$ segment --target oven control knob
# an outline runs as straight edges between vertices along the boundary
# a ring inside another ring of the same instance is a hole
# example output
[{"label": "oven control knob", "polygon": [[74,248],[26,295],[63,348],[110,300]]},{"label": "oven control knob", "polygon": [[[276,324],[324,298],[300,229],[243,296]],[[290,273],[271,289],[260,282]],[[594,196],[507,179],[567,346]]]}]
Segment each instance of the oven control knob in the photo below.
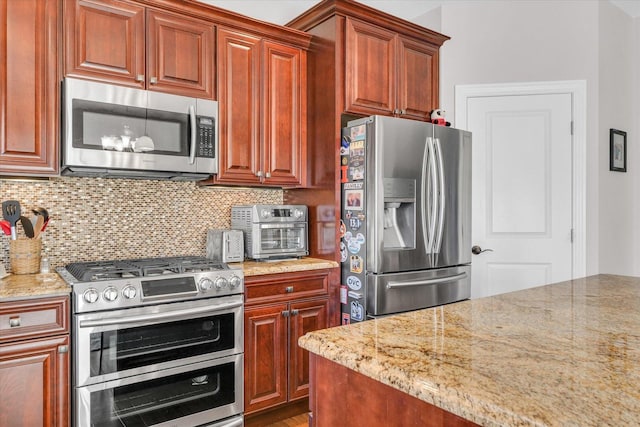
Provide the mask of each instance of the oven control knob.
[{"label": "oven control knob", "polygon": [[202,278],[199,282],[199,286],[201,290],[206,292],[212,288],[213,282],[208,278]]},{"label": "oven control knob", "polygon": [[103,295],[104,299],[110,302],[111,302],[115,301],[118,297],[118,292],[116,288],[111,286],[109,287],[108,287],[103,291]]},{"label": "oven control knob", "polygon": [[97,290],[93,288],[90,288],[85,291],[83,295],[83,299],[88,303],[94,303],[98,300],[99,296],[99,294]]},{"label": "oven control knob", "polygon": [[241,285],[242,281],[238,276],[234,275],[230,278],[229,283],[229,285],[231,289],[239,287]]},{"label": "oven control knob", "polygon": [[262,209],[264,210],[261,210],[260,214],[263,219],[266,219],[270,217],[271,216],[271,212],[268,210],[266,209]]},{"label": "oven control knob", "polygon": [[135,287],[130,285],[128,285],[122,291],[124,298],[128,299],[132,299],[136,296],[137,292]]},{"label": "oven control knob", "polygon": [[297,219],[303,216],[303,211],[299,209],[294,209],[293,214],[293,216]]},{"label": "oven control knob", "polygon": [[215,281],[215,288],[219,290],[227,287],[228,283],[227,279],[223,277],[218,277]]}]

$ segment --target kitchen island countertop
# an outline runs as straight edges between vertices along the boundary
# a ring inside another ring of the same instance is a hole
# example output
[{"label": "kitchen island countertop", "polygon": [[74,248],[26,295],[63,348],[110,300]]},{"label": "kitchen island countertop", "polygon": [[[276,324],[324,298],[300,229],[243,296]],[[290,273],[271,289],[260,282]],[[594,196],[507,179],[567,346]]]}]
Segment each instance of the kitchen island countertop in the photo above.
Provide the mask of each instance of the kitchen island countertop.
[{"label": "kitchen island countertop", "polygon": [[500,295],[467,301],[309,333],[298,340],[302,347],[318,355],[480,425],[487,426],[567,426],[640,425],[640,278],[609,275],[599,275]]}]

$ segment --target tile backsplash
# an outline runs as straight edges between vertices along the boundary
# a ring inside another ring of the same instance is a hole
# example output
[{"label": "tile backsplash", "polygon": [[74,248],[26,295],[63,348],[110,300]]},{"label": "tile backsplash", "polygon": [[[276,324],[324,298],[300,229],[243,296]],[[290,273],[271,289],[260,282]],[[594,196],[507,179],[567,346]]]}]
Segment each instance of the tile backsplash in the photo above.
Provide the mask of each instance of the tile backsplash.
[{"label": "tile backsplash", "polygon": [[[38,206],[46,208],[50,214],[51,220],[42,236],[43,243],[42,256],[48,258],[52,269],[70,262],[161,256],[196,255],[205,255],[207,229],[230,228],[231,205],[282,203],[283,195],[282,190],[221,187],[198,187],[194,182],[184,182],[114,179],[58,177],[47,181],[24,181],[0,180],[0,200],[19,200],[24,216],[32,217],[31,209]],[[9,271],[9,236],[2,235],[0,241],[0,260]],[[17,236],[24,235],[19,223]]]}]

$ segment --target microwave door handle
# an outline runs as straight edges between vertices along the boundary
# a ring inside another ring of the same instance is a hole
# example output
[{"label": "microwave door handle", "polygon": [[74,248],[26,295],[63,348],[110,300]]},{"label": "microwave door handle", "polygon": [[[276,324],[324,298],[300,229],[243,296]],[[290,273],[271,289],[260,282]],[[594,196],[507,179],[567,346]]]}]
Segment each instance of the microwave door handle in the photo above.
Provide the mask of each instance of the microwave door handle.
[{"label": "microwave door handle", "polygon": [[194,164],[195,162],[197,134],[195,109],[193,105],[189,105],[189,113],[191,132],[190,151],[189,160],[189,164]]}]

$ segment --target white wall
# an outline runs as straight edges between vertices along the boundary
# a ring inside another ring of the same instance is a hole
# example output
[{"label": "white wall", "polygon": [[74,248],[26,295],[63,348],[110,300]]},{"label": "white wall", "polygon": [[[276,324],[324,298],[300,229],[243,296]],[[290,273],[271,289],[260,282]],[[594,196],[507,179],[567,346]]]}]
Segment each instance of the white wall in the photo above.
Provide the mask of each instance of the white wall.
[{"label": "white wall", "polygon": [[[635,261],[634,237],[638,236],[635,208],[637,204],[633,183],[634,174],[630,173],[613,176],[608,171],[608,138],[609,120],[619,120],[619,126],[628,130],[632,122],[630,61],[631,53],[637,45],[629,33],[632,19],[607,2],[596,2],[588,0],[566,1],[526,0],[482,0],[447,2],[442,5],[440,31],[450,37],[441,50],[441,107],[447,111],[450,119],[454,117],[454,86],[460,84],[474,84],[535,81],[582,80],[587,81],[587,216],[586,221],[587,275],[603,272],[633,274],[639,271]],[[600,59],[600,44],[607,50],[606,55],[612,66],[608,67]],[[601,117],[600,97],[604,97],[608,119]],[[416,23],[427,26],[429,16]],[[618,103],[619,93],[624,93],[625,97]],[[625,183],[621,186],[615,186],[621,181]],[[602,198],[601,192],[608,193]]]},{"label": "white wall", "polygon": [[[635,52],[638,45],[634,37],[634,19],[624,13],[608,2],[599,2],[599,121],[598,141],[600,180],[599,184],[600,206],[599,228],[600,240],[600,272],[634,275],[640,273],[637,263],[637,230],[639,220],[636,208],[638,199],[637,192],[638,167],[637,130],[634,126],[634,106],[636,97],[634,93],[634,76],[637,76],[635,65],[637,56]],[[609,171],[609,128],[627,131],[627,173]]]}]

